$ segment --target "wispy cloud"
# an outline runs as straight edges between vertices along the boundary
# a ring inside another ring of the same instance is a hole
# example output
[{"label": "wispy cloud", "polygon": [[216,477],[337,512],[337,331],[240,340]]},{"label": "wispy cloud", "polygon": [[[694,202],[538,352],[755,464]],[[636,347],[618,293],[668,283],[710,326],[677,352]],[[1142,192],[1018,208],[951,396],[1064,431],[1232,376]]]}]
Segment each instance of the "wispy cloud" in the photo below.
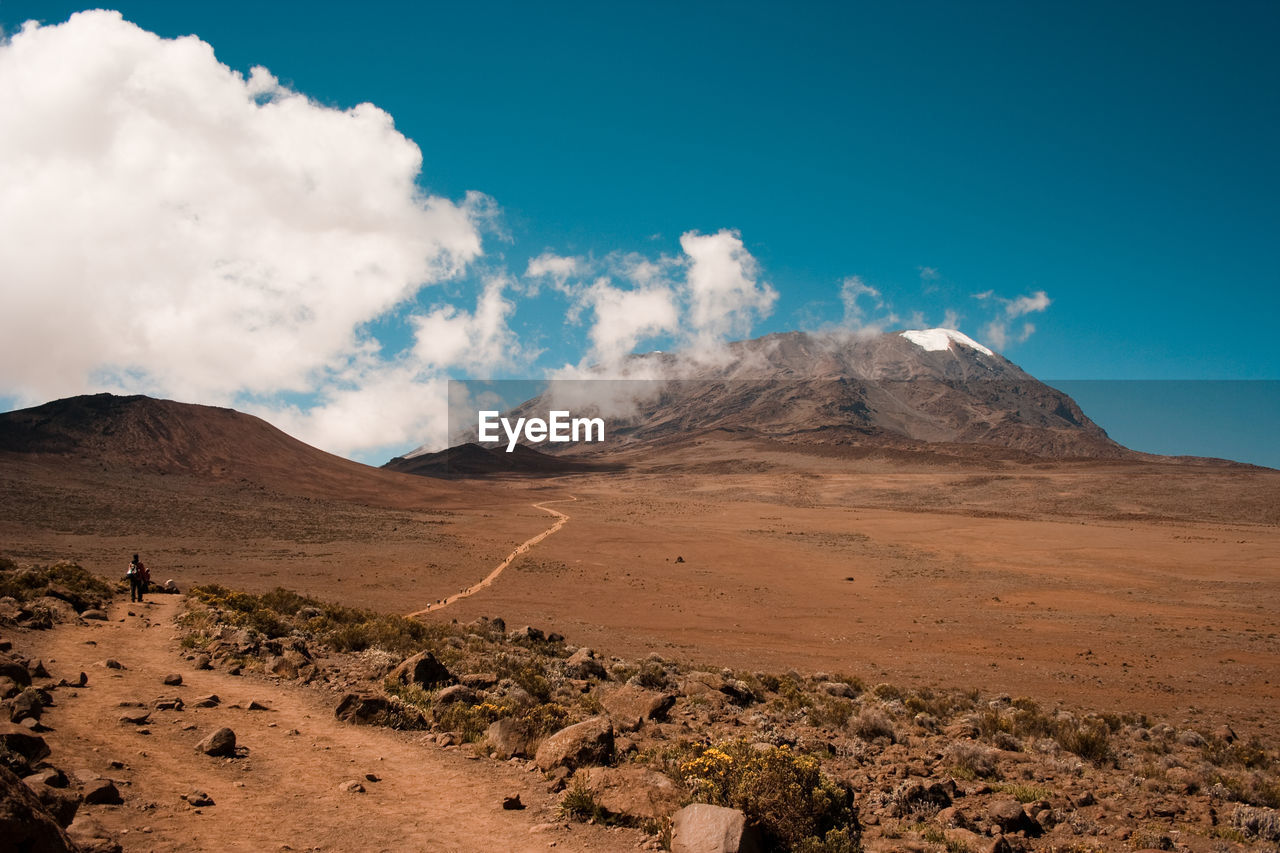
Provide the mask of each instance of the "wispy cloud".
[{"label": "wispy cloud", "polygon": [[1011,343],[1022,343],[1029,339],[1036,329],[1032,322],[1023,322],[1016,331],[1012,329],[1015,320],[1028,314],[1044,312],[1052,302],[1045,291],[1041,290],[1031,294],[1009,299],[996,296],[992,290],[972,296],[979,301],[993,301],[1002,306],[1001,314],[991,319],[983,328],[982,335],[987,344],[999,350],[1003,350]]}]

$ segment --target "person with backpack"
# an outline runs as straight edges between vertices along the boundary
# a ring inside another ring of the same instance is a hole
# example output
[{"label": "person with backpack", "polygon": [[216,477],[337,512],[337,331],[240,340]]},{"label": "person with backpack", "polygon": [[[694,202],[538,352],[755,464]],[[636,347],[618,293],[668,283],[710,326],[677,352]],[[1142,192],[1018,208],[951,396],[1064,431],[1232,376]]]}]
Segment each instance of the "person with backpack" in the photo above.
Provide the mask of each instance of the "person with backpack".
[{"label": "person with backpack", "polygon": [[126,577],[130,585],[130,601],[143,602],[143,595],[145,591],[149,573],[144,565],[140,560],[138,554],[134,554],[131,562],[126,572]]}]

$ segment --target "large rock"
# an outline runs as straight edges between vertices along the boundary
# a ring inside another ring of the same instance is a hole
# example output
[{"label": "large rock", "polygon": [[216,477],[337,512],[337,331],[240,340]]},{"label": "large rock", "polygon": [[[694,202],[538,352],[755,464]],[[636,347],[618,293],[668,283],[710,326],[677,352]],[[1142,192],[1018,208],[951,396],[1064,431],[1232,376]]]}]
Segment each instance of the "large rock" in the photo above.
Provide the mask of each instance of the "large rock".
[{"label": "large rock", "polygon": [[596,659],[592,649],[584,647],[579,649],[564,662],[564,672],[567,677],[575,679],[586,679],[590,678],[607,679],[607,673],[602,663]]},{"label": "large rock", "polygon": [[763,853],[764,847],[758,833],[746,825],[745,815],[740,810],[704,804],[691,804],[677,812],[672,822],[671,853]]},{"label": "large rock", "polygon": [[610,814],[622,816],[637,820],[658,820],[668,818],[679,809],[681,793],[669,777],[650,769],[636,764],[614,768],[594,767],[581,769],[574,779],[581,777],[598,805]]},{"label": "large rock", "polygon": [[84,804],[99,804],[118,805],[123,802],[120,792],[113,782],[107,779],[96,779],[85,783],[82,794]]},{"label": "large rock", "polygon": [[460,702],[470,704],[475,702],[477,698],[476,692],[470,688],[460,684],[443,688],[435,696],[433,702],[434,707],[439,708]]},{"label": "large rock", "polygon": [[107,829],[89,815],[81,814],[67,829],[67,833],[74,841],[81,853],[121,853],[121,846],[112,839]]},{"label": "large rock", "polygon": [[0,677],[7,677],[20,687],[24,688],[31,685],[31,677],[27,667],[16,661],[5,657],[0,657]]},{"label": "large rock", "polygon": [[664,719],[676,700],[675,696],[633,685],[627,684],[605,694],[600,700],[605,711],[620,731],[634,731],[650,720],[659,721]]},{"label": "large rock", "polygon": [[71,839],[41,802],[37,795],[15,775],[5,768],[0,767],[0,837],[3,841],[6,849],[36,853],[68,853],[77,849]]},{"label": "large rock", "polygon": [[1021,803],[1013,799],[1002,799],[991,803],[988,809],[988,817],[1006,833],[1013,833],[1021,831],[1029,835],[1039,835],[1042,828],[1031,818],[1027,815]]},{"label": "large rock", "polygon": [[580,766],[606,764],[611,760],[614,750],[614,731],[611,723],[605,717],[594,717],[560,730],[545,740],[536,753],[535,764],[545,772],[559,765],[572,769]]},{"label": "large rock", "polygon": [[407,659],[392,671],[391,677],[403,684],[415,684],[427,689],[433,689],[442,685],[453,684],[456,680],[453,674],[428,651],[424,651]]},{"label": "large rock", "polygon": [[50,750],[44,739],[22,726],[6,722],[0,722],[0,748],[19,755],[31,763],[37,762],[50,755]]},{"label": "large rock", "polygon": [[392,710],[391,702],[386,697],[375,694],[362,694],[348,693],[343,696],[335,710],[336,717],[350,723],[361,725],[382,725],[388,720]]},{"label": "large rock", "polygon": [[486,739],[495,757],[504,760],[514,757],[528,758],[533,754],[537,736],[528,722],[508,717],[497,720],[489,726],[486,732]]},{"label": "large rock", "polygon": [[234,757],[236,753],[236,736],[233,730],[223,727],[212,733],[197,744],[197,750],[211,756],[221,756]]}]

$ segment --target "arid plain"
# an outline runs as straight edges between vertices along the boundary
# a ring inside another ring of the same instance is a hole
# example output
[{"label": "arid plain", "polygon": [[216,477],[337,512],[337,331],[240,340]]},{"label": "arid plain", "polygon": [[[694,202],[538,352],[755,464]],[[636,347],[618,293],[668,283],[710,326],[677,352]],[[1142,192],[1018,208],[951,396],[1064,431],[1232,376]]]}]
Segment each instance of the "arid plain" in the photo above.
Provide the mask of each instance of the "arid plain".
[{"label": "arid plain", "polygon": [[0,538],[13,559],[45,562],[67,558],[110,577],[140,550],[161,581],[172,577],[183,587],[212,581],[256,592],[282,586],[317,597],[400,614],[420,610],[481,580],[516,546],[556,520],[534,503],[577,498],[555,506],[571,517],[562,528],[518,557],[490,586],[422,618],[467,621],[483,615],[553,631],[605,653],[636,657],[654,651],[672,659],[748,669],[846,672],[868,683],[991,689],[1079,708],[1146,712],[1203,726],[1226,719],[1239,730],[1277,736],[1273,709],[1280,695],[1280,472],[1191,462],[1042,462],[813,449],[712,436],[663,454],[632,457],[623,473],[439,481],[345,464],[323,473],[268,470],[249,459],[213,473],[184,463],[138,467],[119,458],[89,463],[10,455],[4,467]]}]

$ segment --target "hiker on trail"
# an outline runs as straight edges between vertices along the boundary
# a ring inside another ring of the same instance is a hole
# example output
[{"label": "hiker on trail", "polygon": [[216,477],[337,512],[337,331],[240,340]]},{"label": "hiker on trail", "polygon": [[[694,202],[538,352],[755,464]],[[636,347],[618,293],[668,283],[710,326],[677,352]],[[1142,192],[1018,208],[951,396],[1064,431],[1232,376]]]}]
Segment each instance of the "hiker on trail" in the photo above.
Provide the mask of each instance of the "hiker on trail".
[{"label": "hiker on trail", "polygon": [[126,572],[126,577],[130,585],[130,601],[142,602],[147,582],[149,578],[149,572],[140,560],[138,554],[134,554],[131,562]]}]

